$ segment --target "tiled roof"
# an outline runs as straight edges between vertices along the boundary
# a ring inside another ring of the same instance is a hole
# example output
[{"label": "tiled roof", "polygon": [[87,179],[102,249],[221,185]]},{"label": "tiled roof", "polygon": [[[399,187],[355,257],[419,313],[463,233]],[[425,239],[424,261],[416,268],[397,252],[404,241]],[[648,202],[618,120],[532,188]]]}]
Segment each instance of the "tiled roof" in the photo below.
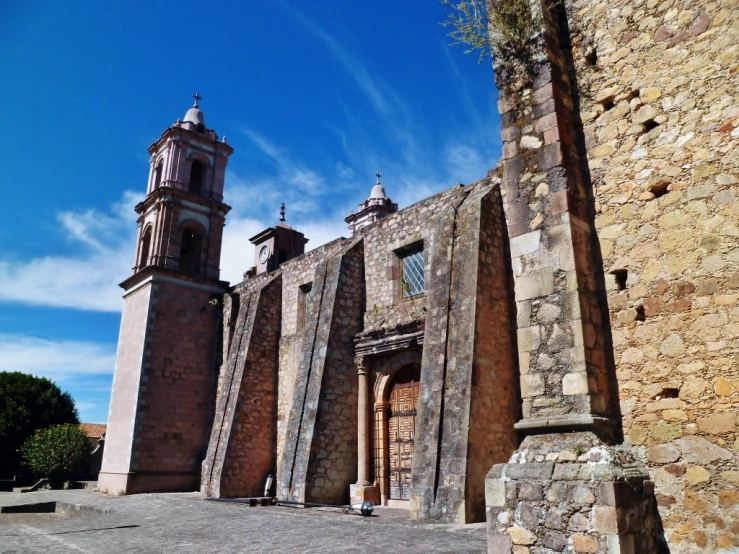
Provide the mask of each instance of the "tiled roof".
[{"label": "tiled roof", "polygon": [[80,426],[89,438],[99,438],[103,436],[107,428],[107,424],[91,423],[81,423]]}]

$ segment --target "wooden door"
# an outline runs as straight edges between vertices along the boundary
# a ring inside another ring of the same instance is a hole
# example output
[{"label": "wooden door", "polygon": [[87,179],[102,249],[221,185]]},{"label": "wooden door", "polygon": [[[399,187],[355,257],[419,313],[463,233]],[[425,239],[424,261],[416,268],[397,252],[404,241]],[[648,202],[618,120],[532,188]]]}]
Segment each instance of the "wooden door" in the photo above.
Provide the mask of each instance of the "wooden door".
[{"label": "wooden door", "polygon": [[418,398],[420,389],[419,382],[394,384],[389,399],[390,404],[388,421],[389,449],[389,499],[404,500],[410,500],[411,471],[414,446],[414,437]]}]

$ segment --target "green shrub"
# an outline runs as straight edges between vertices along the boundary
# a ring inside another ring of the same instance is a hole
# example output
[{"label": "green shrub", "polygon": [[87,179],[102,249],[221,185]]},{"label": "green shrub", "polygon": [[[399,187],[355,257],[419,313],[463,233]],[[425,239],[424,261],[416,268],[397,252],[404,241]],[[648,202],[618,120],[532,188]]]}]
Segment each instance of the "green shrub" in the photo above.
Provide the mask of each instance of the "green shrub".
[{"label": "green shrub", "polygon": [[91,448],[88,438],[79,425],[71,424],[64,424],[38,430],[34,435],[27,439],[22,448],[23,461],[33,472],[36,476],[48,478],[54,487],[61,482],[84,470],[90,459]]}]

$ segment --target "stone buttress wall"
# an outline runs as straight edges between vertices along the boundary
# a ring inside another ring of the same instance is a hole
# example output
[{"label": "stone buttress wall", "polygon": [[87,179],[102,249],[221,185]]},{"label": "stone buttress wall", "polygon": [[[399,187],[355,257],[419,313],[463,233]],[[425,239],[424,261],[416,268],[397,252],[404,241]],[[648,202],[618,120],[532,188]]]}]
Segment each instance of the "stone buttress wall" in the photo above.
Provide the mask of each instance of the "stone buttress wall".
[{"label": "stone buttress wall", "polygon": [[464,493],[466,501],[467,521],[483,521],[485,517],[484,479],[492,463],[505,462],[518,445],[518,439],[512,431],[513,424],[520,419],[520,395],[518,379],[517,353],[515,347],[515,318],[513,310],[512,284],[508,242],[500,190],[498,185],[480,199],[479,231],[471,229],[472,233],[479,233],[478,246],[478,267],[475,316],[474,351],[471,382],[472,393],[470,406],[466,485]]},{"label": "stone buttress wall", "polygon": [[609,285],[609,301],[625,434],[645,462],[656,485],[656,494],[671,553],[713,552],[739,545],[739,201],[739,5],[734,1],[577,1],[568,4],[585,133],[596,202],[596,225]]},{"label": "stone buttress wall", "polygon": [[288,417],[284,448],[277,475],[278,497],[293,500],[341,503],[346,501],[350,484],[356,479],[357,465],[357,379],[354,361],[354,337],[361,329],[362,302],[364,282],[363,245],[360,238],[350,242],[332,256],[317,265],[307,310],[305,327],[302,331],[300,361]]},{"label": "stone buttress wall", "polygon": [[346,245],[346,239],[338,239],[282,264],[278,270],[282,276],[282,320],[279,353],[278,408],[277,424],[278,433],[277,454],[280,461],[284,445],[287,419],[302,348],[301,335],[303,328],[299,327],[301,320],[301,310],[304,310],[304,299],[300,293],[300,287],[312,283],[316,266],[321,262]]},{"label": "stone buttress wall", "polygon": [[207,497],[243,497],[264,495],[265,476],[276,470],[277,428],[277,392],[278,360],[282,294],[281,275],[270,274],[262,278],[255,279],[240,289],[239,309],[228,358],[221,376],[213,426],[206,458],[203,463],[201,488]]},{"label": "stone buttress wall", "polygon": [[427,291],[429,310],[425,332],[412,478],[411,515],[419,519],[461,523],[483,520],[484,516],[484,475],[492,463],[505,461],[516,448],[516,440],[513,425],[516,420],[518,399],[510,318],[511,310],[508,296],[503,217],[498,188],[483,182],[467,187],[454,189],[455,195],[447,200],[434,221],[427,258],[429,265]]},{"label": "stone buttress wall", "polygon": [[532,552],[655,553],[665,549],[651,481],[635,450],[622,441],[617,385],[602,263],[594,223],[595,207],[588,164],[567,17],[568,3],[535,3],[531,8],[541,10],[544,32],[530,41],[530,60],[497,58],[496,65],[504,139],[503,184],[513,269],[523,418],[514,427],[528,435],[507,464],[494,465],[485,481],[490,553]]}]

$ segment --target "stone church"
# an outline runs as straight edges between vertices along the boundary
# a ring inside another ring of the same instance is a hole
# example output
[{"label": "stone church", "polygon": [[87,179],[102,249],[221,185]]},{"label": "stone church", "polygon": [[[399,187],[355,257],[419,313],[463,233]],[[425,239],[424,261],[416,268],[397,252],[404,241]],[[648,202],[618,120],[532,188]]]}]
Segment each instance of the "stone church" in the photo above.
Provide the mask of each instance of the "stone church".
[{"label": "stone church", "polygon": [[504,156],[480,182],[456,186],[400,210],[378,176],[368,198],[347,216],[348,236],[305,252],[308,238],[283,220],[253,237],[254,265],[235,286],[219,280],[221,238],[229,207],[224,201],[225,168],[232,148],[208,126],[197,102],[149,148],[151,164],[146,199],[137,206],[139,238],[132,275],[122,283],[125,297],[100,490],[115,494],[199,490],[207,497],[262,497],[267,474],[277,475],[271,494],[281,499],[340,504],[363,501],[404,508],[417,520],[453,523],[487,521],[490,553],[577,553],[728,552],[739,545],[739,248],[739,7],[734,0],[568,0],[531,8],[541,16],[542,29],[519,59],[495,58]]}]

